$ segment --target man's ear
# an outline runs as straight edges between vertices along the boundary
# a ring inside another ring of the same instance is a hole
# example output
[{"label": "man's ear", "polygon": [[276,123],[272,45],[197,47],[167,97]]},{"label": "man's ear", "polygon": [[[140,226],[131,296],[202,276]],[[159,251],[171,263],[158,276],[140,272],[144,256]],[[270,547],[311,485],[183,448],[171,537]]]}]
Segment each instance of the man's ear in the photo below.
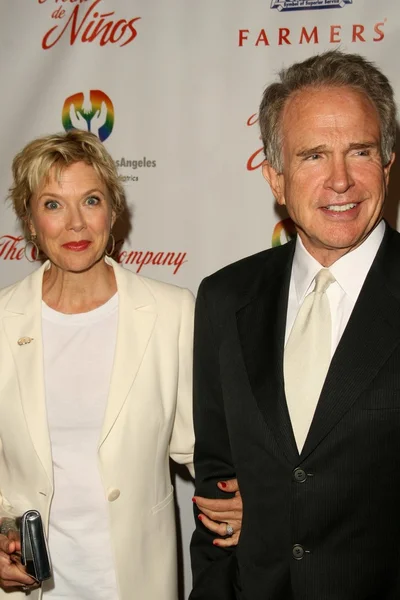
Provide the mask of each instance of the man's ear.
[{"label": "man's ear", "polygon": [[390,160],[388,164],[384,166],[383,171],[384,169],[384,175],[386,187],[387,189],[389,182],[389,177],[390,171],[395,159],[395,153],[392,153],[391,156]]},{"label": "man's ear", "polygon": [[269,184],[273,194],[275,198],[279,205],[285,205],[284,182],[283,174],[276,171],[271,165],[268,161],[264,161],[262,167],[262,172],[264,177]]}]

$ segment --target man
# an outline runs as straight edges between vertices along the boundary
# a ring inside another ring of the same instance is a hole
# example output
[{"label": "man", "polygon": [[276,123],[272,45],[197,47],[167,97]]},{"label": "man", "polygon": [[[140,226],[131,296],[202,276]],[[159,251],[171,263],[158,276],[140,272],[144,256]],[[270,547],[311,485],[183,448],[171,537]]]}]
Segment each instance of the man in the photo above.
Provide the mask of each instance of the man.
[{"label": "man", "polygon": [[243,525],[238,547],[232,550],[206,544],[209,534],[199,521],[191,543],[194,584],[191,600],[399,600],[400,596],[400,235],[381,220],[394,153],[396,123],[393,91],[385,76],[363,57],[334,51],[313,57],[280,73],[280,82],[270,85],[264,93],[259,117],[266,158],[263,173],[280,205],[285,205],[298,231],[297,240],[230,265],[202,282],[197,301],[195,333],[194,412],[196,439],[195,460],[197,496],[211,495],[216,481],[237,476],[243,500]]}]

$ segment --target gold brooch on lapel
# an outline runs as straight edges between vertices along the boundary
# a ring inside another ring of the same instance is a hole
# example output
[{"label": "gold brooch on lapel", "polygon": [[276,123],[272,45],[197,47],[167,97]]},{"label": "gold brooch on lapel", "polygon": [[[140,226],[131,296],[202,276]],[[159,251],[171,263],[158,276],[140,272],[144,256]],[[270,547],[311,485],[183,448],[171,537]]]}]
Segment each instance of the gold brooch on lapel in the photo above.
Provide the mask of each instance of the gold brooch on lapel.
[{"label": "gold brooch on lapel", "polygon": [[21,346],[28,344],[32,342],[34,338],[28,337],[22,337],[18,339],[17,343]]}]

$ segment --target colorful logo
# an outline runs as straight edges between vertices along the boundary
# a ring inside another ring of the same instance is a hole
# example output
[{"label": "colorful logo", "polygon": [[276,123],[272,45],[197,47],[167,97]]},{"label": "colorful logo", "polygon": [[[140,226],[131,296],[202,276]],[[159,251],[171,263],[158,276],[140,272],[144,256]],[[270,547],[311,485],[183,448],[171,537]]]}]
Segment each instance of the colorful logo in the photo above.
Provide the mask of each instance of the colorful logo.
[{"label": "colorful logo", "polygon": [[296,236],[296,230],[293,222],[290,218],[286,218],[276,224],[272,236],[272,247],[280,246],[286,243],[292,239]]},{"label": "colorful logo", "polygon": [[271,8],[275,8],[279,11],[313,10],[318,9],[342,8],[347,4],[352,4],[353,0],[271,0]]},{"label": "colorful logo", "polygon": [[92,90],[89,92],[80,92],[72,95],[65,100],[62,112],[62,123],[65,130],[76,129],[93,132],[101,141],[105,141],[110,135],[113,129],[114,123],[114,108],[111,100],[105,93],[99,90]]}]

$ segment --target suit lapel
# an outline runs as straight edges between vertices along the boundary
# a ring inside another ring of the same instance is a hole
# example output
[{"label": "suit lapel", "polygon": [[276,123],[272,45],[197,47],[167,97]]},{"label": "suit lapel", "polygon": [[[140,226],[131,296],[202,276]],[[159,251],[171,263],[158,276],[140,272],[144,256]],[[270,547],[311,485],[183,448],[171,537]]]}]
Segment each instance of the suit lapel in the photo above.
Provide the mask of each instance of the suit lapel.
[{"label": "suit lapel", "polygon": [[370,384],[388,358],[400,342],[400,287],[398,262],[400,257],[400,236],[389,229],[386,235],[365,282],[346,328],[331,363],[308,436],[301,455],[302,459],[307,457],[354,404],[359,396]]},{"label": "suit lapel", "polygon": [[103,444],[114,424],[126,400],[137,374],[153,331],[156,319],[156,309],[155,300],[148,288],[139,277],[124,269],[113,261],[107,259],[107,262],[113,266],[119,295],[119,308],[117,338],[114,362],[111,379],[108,401],[100,439],[99,447]]},{"label": "suit lapel", "polygon": [[279,250],[268,261],[257,291],[250,300],[237,313],[237,325],[243,356],[251,387],[259,408],[276,441],[290,462],[296,461],[298,455],[285,397],[283,375],[283,358],[286,318],[291,269],[294,249],[294,241]]},{"label": "suit lapel", "polygon": [[[43,351],[41,311],[43,274],[48,262],[46,264],[18,284],[6,307],[5,317],[3,321],[6,337],[15,363],[20,391],[21,402],[26,424],[33,446],[52,485],[53,478],[51,449],[48,428],[44,384]],[[17,427],[16,423],[16,435],[18,435]]]}]

